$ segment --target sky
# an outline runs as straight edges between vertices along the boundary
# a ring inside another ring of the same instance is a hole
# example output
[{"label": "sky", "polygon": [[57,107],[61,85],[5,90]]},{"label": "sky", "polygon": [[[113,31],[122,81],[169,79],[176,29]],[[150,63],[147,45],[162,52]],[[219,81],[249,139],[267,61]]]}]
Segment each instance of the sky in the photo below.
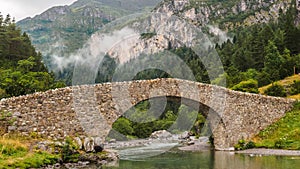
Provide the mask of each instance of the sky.
[{"label": "sky", "polygon": [[71,4],[77,0],[0,0],[0,10],[1,14],[5,17],[8,13],[9,14],[13,17],[18,21],[27,17],[33,17],[36,15],[41,13],[50,8],[54,6],[64,5],[68,5]]}]

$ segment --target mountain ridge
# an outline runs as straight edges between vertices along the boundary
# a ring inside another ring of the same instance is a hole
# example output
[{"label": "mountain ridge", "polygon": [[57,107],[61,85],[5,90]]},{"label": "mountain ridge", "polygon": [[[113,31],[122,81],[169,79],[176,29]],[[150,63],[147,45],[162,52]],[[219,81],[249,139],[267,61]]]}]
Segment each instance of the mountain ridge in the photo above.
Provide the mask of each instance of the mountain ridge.
[{"label": "mountain ridge", "polygon": [[[41,14],[31,19],[26,19],[17,23],[20,27],[30,35],[36,48],[44,54],[44,61],[51,70],[55,70],[55,65],[53,65],[53,55],[63,58],[69,57],[69,54],[81,48],[88,38],[103,27],[104,25],[129,14],[140,11],[142,5],[139,6],[136,0],[130,0],[123,4],[119,1],[99,0],[79,0],[69,6],[54,7]],[[170,16],[172,15],[185,20],[192,24],[201,28],[205,33],[226,36],[226,32],[256,24],[276,21],[282,9],[283,14],[294,0],[261,0],[257,1],[251,0],[227,0],[223,1],[215,0],[210,1],[194,0],[164,0],[154,7],[152,12],[165,14]],[[169,46],[164,37],[154,35],[150,41],[155,47],[159,41],[165,44],[165,49]],[[141,47],[148,43],[149,39],[145,39],[137,46]],[[133,8],[127,4],[135,4],[138,6]],[[140,1],[147,3],[145,8],[149,8],[148,1]],[[150,2],[156,4],[159,0]],[[299,0],[297,0],[294,5],[298,5]],[[133,9],[133,11],[129,11],[125,9]],[[227,40],[227,36],[221,43]],[[298,19],[300,13],[298,10]],[[158,42],[155,38],[159,38]],[[117,58],[115,55],[113,58]]]}]

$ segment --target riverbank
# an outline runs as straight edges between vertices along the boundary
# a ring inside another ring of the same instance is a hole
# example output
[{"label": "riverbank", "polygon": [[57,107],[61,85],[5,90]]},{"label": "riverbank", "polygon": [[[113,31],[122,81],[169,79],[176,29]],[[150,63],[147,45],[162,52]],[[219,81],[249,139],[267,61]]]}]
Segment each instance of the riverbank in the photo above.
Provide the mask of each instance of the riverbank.
[{"label": "riverbank", "polygon": [[300,150],[290,150],[274,149],[268,149],[260,148],[256,148],[254,149],[250,149],[239,151],[235,151],[235,153],[240,154],[258,155],[268,155],[285,156],[300,156]]},{"label": "riverbank", "polygon": [[[257,148],[253,148],[255,149],[250,149],[238,151],[231,151],[237,154],[246,154],[252,156],[254,155],[259,156],[271,155],[280,156],[300,156],[300,150],[291,150],[275,149]],[[204,151],[208,151],[212,149],[208,143],[199,142],[195,142],[195,144],[193,145],[186,146],[180,147],[177,149],[184,151],[199,152]]]},{"label": "riverbank", "polygon": [[85,151],[82,147],[69,138],[62,142],[45,140],[39,139],[35,139],[18,135],[8,135],[5,137],[0,138],[0,169],[31,168],[81,168],[93,164],[99,166],[106,165],[112,163],[117,163],[119,156],[117,151],[106,149],[105,150],[101,148],[101,150],[96,146],[93,148],[98,150],[89,151]]}]

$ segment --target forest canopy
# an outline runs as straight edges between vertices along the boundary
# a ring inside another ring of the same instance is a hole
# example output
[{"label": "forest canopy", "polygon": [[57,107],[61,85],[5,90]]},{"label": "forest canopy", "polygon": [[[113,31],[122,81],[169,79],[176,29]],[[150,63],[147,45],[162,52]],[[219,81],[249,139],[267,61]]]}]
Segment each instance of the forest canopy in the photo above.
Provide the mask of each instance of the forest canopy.
[{"label": "forest canopy", "polygon": [[15,21],[8,14],[5,18],[0,14],[0,99],[2,98],[23,95],[40,91],[45,91],[52,88],[56,88],[65,86],[64,82],[56,82],[53,73],[49,73],[42,61],[42,57],[41,53],[37,52],[33,46],[29,37],[26,33],[22,33],[20,29],[16,27]]}]

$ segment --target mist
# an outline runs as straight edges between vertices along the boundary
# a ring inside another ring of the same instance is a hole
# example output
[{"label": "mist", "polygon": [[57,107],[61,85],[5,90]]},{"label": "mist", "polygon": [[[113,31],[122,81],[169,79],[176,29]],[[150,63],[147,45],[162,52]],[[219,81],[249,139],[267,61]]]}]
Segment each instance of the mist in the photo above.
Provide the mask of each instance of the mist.
[{"label": "mist", "polygon": [[228,36],[227,33],[216,26],[210,25],[206,26],[209,28],[209,33],[210,33],[216,36],[217,40],[217,42],[215,43],[221,44],[228,41],[228,40],[233,41],[233,38]]}]

